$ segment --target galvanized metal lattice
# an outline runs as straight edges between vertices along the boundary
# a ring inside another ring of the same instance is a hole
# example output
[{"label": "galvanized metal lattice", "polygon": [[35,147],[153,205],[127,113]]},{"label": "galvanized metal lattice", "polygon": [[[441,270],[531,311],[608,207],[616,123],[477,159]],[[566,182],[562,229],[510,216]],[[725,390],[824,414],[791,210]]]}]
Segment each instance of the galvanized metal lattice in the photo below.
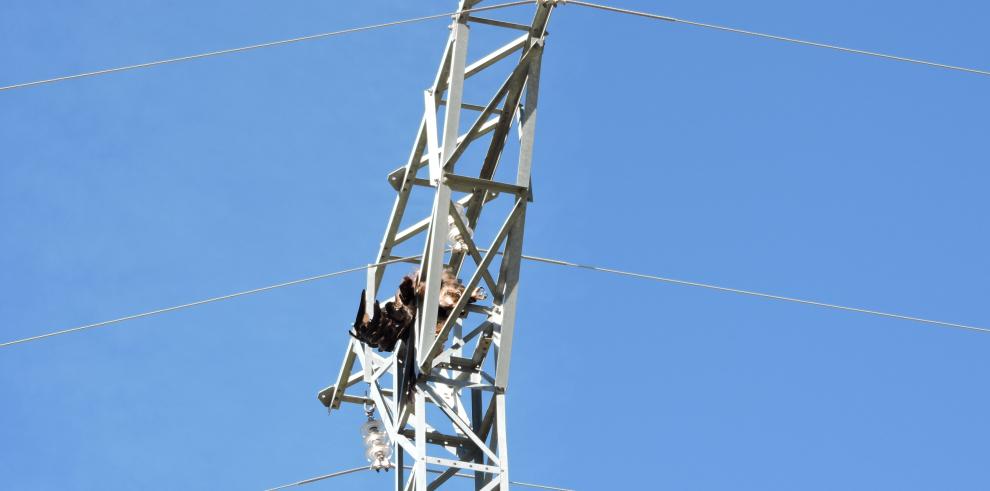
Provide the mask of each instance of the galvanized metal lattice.
[{"label": "galvanized metal lattice", "polygon": [[[424,242],[418,270],[425,289],[410,342],[402,342],[385,358],[360,341],[350,339],[336,383],[319,393],[320,401],[333,411],[343,403],[375,404],[395,449],[395,490],[434,490],[460,471],[474,471],[476,490],[509,489],[508,443],[505,416],[526,209],[532,198],[530,175],[538,100],[539,76],[547,24],[555,2],[534,2],[535,14],[530,26],[483,18],[464,12],[480,2],[476,0],[461,0],[432,87],[424,92],[424,112],[408,162],[388,176],[397,194],[375,264],[400,259],[392,253],[399,245],[420,237]],[[471,305],[464,293],[443,325],[435,334],[441,278],[444,268],[450,268],[460,276],[473,269],[466,284],[466,293],[483,284],[491,293],[488,301]],[[523,34],[471,63],[466,63],[471,23],[495,27],[497,31]],[[465,82],[473,76],[508,67],[504,80],[485,106],[464,103]],[[412,193],[433,193],[433,207],[430,215],[401,229]],[[509,160],[505,150],[513,126],[517,126],[518,150],[514,183],[495,180],[499,164]],[[366,302],[372,306],[387,269],[399,263],[369,268]],[[485,249],[476,244],[471,232],[488,222],[494,235]],[[459,232],[466,250],[447,250],[448,219]],[[461,115],[467,111],[478,113],[472,124],[461,135]],[[508,201],[499,214],[482,212],[495,200]],[[367,384],[367,396],[347,392],[362,382]],[[471,165],[477,168],[474,176],[456,172]],[[464,216],[454,211],[455,202],[464,207]]]}]

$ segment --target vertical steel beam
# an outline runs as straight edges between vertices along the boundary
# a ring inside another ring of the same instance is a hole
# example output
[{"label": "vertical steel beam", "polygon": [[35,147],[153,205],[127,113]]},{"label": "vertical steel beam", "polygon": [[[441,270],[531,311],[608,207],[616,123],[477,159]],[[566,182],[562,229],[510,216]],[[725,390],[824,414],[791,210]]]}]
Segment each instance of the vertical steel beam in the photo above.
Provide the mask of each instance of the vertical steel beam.
[{"label": "vertical steel beam", "polygon": [[447,105],[445,113],[443,148],[444,171],[447,171],[447,162],[457,144],[459,134],[461,107],[463,100],[463,93],[469,32],[469,28],[466,23],[467,16],[461,14],[451,26],[453,38],[453,50],[451,56],[451,67],[447,91]]},{"label": "vertical steel beam", "polygon": [[[457,20],[452,24],[449,78],[447,84],[447,104],[444,121],[442,151],[439,156],[435,156],[432,141],[428,150],[430,154],[430,178],[436,188],[428,242],[424,254],[425,267],[420,276],[426,285],[423,307],[420,312],[418,361],[422,364],[425,359],[425,354],[422,348],[432,346],[434,340],[442,273],[444,268],[445,246],[448,233],[448,211],[451,205],[451,189],[444,183],[443,174],[446,170],[446,162],[455,148],[459,131],[461,104],[463,99],[464,69],[466,62],[468,35],[469,31],[465,21],[466,16],[458,16]],[[426,98],[427,119],[436,113],[440,97],[439,88],[435,86],[432,94],[428,94]]]},{"label": "vertical steel beam", "polygon": [[413,470],[415,481],[415,485],[414,489],[423,491],[427,490],[427,482],[426,459],[427,450],[426,435],[426,418],[425,395],[422,390],[416,389],[414,393],[415,417],[415,442],[417,450],[416,462]]},{"label": "vertical steel beam", "polygon": [[540,74],[543,50],[543,39],[534,41],[534,54],[529,60],[529,71],[526,86],[525,104],[521,110],[519,123],[520,129],[519,159],[516,186],[530,187],[533,149],[535,138],[535,131],[538,108]]},{"label": "vertical steel beam", "polygon": [[[477,389],[471,389],[471,404],[472,412],[471,416],[472,424],[472,429],[477,433],[481,434],[482,418],[482,408],[483,400],[481,391]],[[475,487],[476,491],[481,489],[485,483],[485,474],[481,471],[476,470],[474,475]],[[476,452],[474,461],[479,464],[484,462],[484,456],[482,452]],[[482,440],[486,439],[482,435]]]},{"label": "vertical steel beam", "polygon": [[[503,317],[496,371],[495,386],[502,390],[507,389],[515,322],[515,312],[519,291],[519,275],[525,225],[525,208],[527,198],[520,198],[522,209],[519,217],[508,237],[500,276],[504,278],[505,284],[499,293],[502,297]],[[539,92],[539,80],[542,55],[542,39],[534,41],[532,49],[536,50],[533,57],[529,60],[530,65],[526,85],[526,102],[520,120],[520,139],[519,160],[516,185],[529,188],[531,183],[531,170]]]},{"label": "vertical steel beam", "polygon": [[504,393],[494,393],[492,404],[496,406],[495,429],[495,437],[497,440],[497,448],[499,460],[499,464],[501,472],[498,477],[500,490],[508,490],[510,485],[509,475],[508,444],[507,439],[505,397]]},{"label": "vertical steel beam", "polygon": [[[394,395],[400,393],[400,376],[402,368],[400,365],[401,358],[397,351],[393,355],[395,359],[390,368],[392,377],[393,389],[393,399],[395,402],[395,421],[393,427],[397,433],[401,431],[404,424],[400,423],[400,418],[403,408],[404,397]],[[395,435],[389,435],[392,440],[394,461],[395,461],[394,490],[402,490],[405,483],[405,455],[404,450]]]}]

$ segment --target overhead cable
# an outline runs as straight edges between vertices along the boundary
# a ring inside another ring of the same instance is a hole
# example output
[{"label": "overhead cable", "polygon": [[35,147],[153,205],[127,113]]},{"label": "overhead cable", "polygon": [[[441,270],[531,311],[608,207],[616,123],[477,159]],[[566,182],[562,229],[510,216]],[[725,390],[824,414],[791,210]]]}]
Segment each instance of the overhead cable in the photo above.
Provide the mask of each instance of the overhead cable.
[{"label": "overhead cable", "polygon": [[[510,479],[509,483],[516,486],[527,487],[557,491],[576,491],[572,489],[546,485],[535,484],[516,481],[511,481]],[[454,473],[452,476],[464,478],[475,478],[475,476],[471,474],[459,473]],[[435,469],[428,468],[426,472],[436,474],[442,474],[445,472]],[[413,466],[403,466],[405,469],[412,470]]]},{"label": "overhead cable", "polygon": [[658,20],[729,32],[810,46],[835,50],[843,52],[858,54],[952,70],[967,72],[982,75],[990,76],[990,71],[946,64],[870,51],[856,49],[770,34],[724,26],[676,18],[668,16],[614,7],[577,0],[560,1],[561,4],[570,4],[619,13],[626,14]]},{"label": "overhead cable", "polygon": [[274,491],[296,486],[299,486],[323,480],[366,470],[370,468],[366,465],[363,466],[336,472],[315,477],[267,489],[266,491]]},{"label": "overhead cable", "polygon": [[[754,291],[733,288],[660,276],[632,272],[528,255],[521,255],[524,260],[582,269],[675,284],[801,304],[929,324],[934,325],[990,333],[990,328],[981,327],[860,308],[839,305]],[[290,281],[160,309],[109,320],[1,343],[0,348],[122,322],[243,296],[360,271],[379,266],[417,259],[421,256],[409,256],[367,265]]]},{"label": "overhead cable", "polygon": [[[438,14],[316,34],[245,46],[178,57],[45,79],[14,84],[0,87],[0,91],[5,91],[75,79],[187,61],[295,43],[306,41],[430,20],[457,15],[458,11]],[[560,0],[560,4],[570,4],[653,19],[730,32],[851,53],[859,54],[953,70],[983,75],[990,75],[990,71],[945,64],[822,43],[688,20],[662,15],[614,7],[577,0]],[[500,4],[463,10],[459,13],[479,12],[534,3],[533,0],[522,0]]]},{"label": "overhead cable", "polygon": [[329,32],[239,47],[172,58],[149,62],[46,79],[4,86],[0,86],[0,91],[4,91],[87,77],[95,76],[192,60],[253,50],[354,33],[448,17],[462,13],[480,12],[533,3],[533,0],[522,0],[499,4],[425,16]]},{"label": "overhead cable", "polygon": [[885,317],[956,328],[990,333],[990,328],[981,327],[916,317],[867,309],[845,306],[754,291],[733,288],[654,275],[630,272],[540,257],[523,255],[526,260],[589,270],[674,284],[709,289],[719,291],[802,304]]},{"label": "overhead cable", "polygon": [[[323,480],[364,470],[371,470],[368,466],[360,467],[323,475],[267,489],[266,491],[275,491],[291,487],[304,485]],[[510,481],[510,484],[515,486],[526,487],[556,491],[574,491],[573,489],[544,485],[515,481]],[[453,476],[464,478],[474,478],[474,475],[459,473],[455,473]],[[433,469],[427,469],[427,473],[442,474],[444,471]],[[412,469],[412,466],[402,466],[406,469]]]},{"label": "overhead cable", "polygon": [[377,263],[299,279],[262,287],[215,297],[127,316],[105,321],[89,324],[30,337],[7,342],[0,343],[0,348],[70,333],[109,325],[140,318],[148,317],[164,313],[248,295],[300,284],[333,277],[349,273],[366,270],[370,268],[419,258],[420,255],[393,259]]}]

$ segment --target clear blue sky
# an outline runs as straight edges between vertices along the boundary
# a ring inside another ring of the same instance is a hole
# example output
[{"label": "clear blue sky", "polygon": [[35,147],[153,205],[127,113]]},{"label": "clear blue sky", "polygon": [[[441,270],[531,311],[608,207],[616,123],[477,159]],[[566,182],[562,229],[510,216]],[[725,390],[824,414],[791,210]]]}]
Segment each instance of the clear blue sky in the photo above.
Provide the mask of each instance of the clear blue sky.
[{"label": "clear blue sky", "polygon": [[[990,79],[564,6],[554,17],[544,63],[534,180],[525,249],[531,254],[987,326]],[[405,160],[447,30],[441,21],[0,94],[0,341],[367,263],[373,259],[394,195],[384,176]],[[525,264],[509,406],[513,478],[585,489],[770,490],[983,490],[988,484],[990,336],[535,264]],[[354,275],[0,350],[0,489],[257,489],[363,464],[357,407],[328,416],[314,396],[336,373],[363,276]],[[0,85],[451,10],[455,2],[32,1],[0,2]],[[682,17],[964,65],[990,68],[989,6],[979,1],[863,1],[622,1],[621,5]],[[370,473],[311,485],[306,489],[383,489],[387,479]]]}]

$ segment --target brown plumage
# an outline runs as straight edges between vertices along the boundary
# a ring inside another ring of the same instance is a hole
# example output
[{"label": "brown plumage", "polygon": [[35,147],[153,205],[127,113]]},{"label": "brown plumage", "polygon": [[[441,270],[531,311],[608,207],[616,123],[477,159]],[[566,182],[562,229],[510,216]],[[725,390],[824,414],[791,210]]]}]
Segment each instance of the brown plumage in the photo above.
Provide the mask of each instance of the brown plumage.
[{"label": "brown plumage", "polygon": [[[398,341],[404,339],[410,334],[415,323],[417,306],[423,300],[425,285],[419,279],[419,271],[404,277],[394,298],[381,306],[376,299],[371,314],[367,312],[365,292],[362,292],[353,331],[349,334],[381,352],[392,352]],[[464,293],[465,287],[461,281],[455,277],[452,271],[446,268],[442,275],[437,320],[435,332],[439,333],[443,325],[450,316],[452,310]],[[484,290],[478,287],[472,293],[468,303],[473,303],[486,298]],[[460,316],[467,316],[465,310]]]},{"label": "brown plumage", "polygon": [[406,276],[400,284],[398,291],[393,299],[385,303],[383,308],[376,299],[371,315],[367,312],[365,296],[366,292],[362,291],[357,315],[351,335],[380,351],[392,352],[397,342],[406,337],[415,321],[415,317],[417,305],[417,295],[416,286],[418,279],[412,276]]},{"label": "brown plumage", "polygon": [[[445,269],[442,274],[441,281],[440,297],[438,309],[437,324],[434,333],[439,334],[443,325],[450,316],[454,307],[460,300],[465,291],[465,287],[461,281],[455,277],[451,270]],[[467,303],[473,303],[486,298],[484,290],[480,287],[475,289]],[[466,309],[461,312],[461,317],[465,317],[467,313]]]}]

